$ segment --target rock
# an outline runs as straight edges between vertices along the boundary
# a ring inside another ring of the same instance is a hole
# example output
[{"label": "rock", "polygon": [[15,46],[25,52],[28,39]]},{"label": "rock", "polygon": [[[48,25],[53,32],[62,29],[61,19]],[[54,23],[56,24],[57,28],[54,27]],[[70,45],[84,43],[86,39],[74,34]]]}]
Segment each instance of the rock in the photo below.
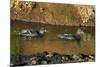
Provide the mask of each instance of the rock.
[{"label": "rock", "polygon": [[85,61],[83,60],[85,59],[80,58],[76,61],[81,62]]},{"label": "rock", "polygon": [[81,57],[84,59],[88,57],[88,55],[82,54],[81,53]]},{"label": "rock", "polygon": [[87,62],[89,61],[89,57],[85,57],[84,61]]},{"label": "rock", "polygon": [[36,60],[32,60],[31,64],[34,65],[37,63]]},{"label": "rock", "polygon": [[95,55],[87,55],[83,54],[77,55],[76,54],[70,55],[62,55],[58,53],[53,52],[55,53],[42,52],[44,53],[39,53],[29,56],[24,56],[20,55],[16,56],[11,56],[11,64],[13,64],[15,66],[19,66],[19,65],[23,66],[28,65],[34,65],[47,64],[55,64],[66,63],[70,63],[83,62],[93,62],[95,59]]},{"label": "rock", "polygon": [[43,64],[47,64],[47,61],[44,60],[40,63]]},{"label": "rock", "polygon": [[91,59],[89,59],[88,62],[93,62],[93,60]]},{"label": "rock", "polygon": [[68,57],[64,58],[67,60],[68,60]]},{"label": "rock", "polygon": [[46,54],[46,57],[52,57],[53,56],[50,52],[47,56]]},{"label": "rock", "polygon": [[79,56],[78,56],[74,54],[74,55],[71,57],[75,60],[79,59]]},{"label": "rock", "polygon": [[68,57],[64,56],[62,56],[62,61],[61,59],[62,63],[68,63],[69,60]]},{"label": "rock", "polygon": [[65,59],[64,55],[63,57],[62,55],[62,59]]},{"label": "rock", "polygon": [[90,55],[89,58],[94,59],[94,57]]},{"label": "rock", "polygon": [[31,60],[35,60],[37,58],[33,56],[33,57],[29,59]]}]

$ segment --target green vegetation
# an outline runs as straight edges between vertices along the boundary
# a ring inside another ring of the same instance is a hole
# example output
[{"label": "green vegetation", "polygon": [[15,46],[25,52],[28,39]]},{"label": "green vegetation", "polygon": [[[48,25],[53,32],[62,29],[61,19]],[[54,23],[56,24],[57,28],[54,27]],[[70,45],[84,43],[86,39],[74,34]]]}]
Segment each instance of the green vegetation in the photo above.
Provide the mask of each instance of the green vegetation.
[{"label": "green vegetation", "polygon": [[17,41],[16,37],[11,37],[11,44],[10,42],[11,46],[11,54],[15,54],[14,55],[18,54],[17,46],[16,43],[17,45],[16,41]]}]

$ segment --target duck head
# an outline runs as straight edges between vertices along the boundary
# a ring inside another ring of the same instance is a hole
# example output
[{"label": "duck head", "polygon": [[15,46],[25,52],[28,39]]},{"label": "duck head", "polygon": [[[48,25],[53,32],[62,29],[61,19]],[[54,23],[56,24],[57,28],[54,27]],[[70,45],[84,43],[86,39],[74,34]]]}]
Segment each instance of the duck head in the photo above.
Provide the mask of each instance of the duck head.
[{"label": "duck head", "polygon": [[40,33],[43,34],[47,32],[48,32],[47,28],[43,27],[40,29]]},{"label": "duck head", "polygon": [[79,27],[76,32],[76,34],[80,35],[85,33],[83,32],[85,31],[82,31]]}]

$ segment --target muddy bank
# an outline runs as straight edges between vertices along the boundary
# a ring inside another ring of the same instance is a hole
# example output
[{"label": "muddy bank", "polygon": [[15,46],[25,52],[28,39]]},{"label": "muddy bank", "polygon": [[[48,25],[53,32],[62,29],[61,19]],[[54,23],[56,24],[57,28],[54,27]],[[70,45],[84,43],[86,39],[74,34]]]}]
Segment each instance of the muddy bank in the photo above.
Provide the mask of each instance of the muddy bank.
[{"label": "muddy bank", "polygon": [[14,0],[16,1],[12,2],[11,11],[11,19],[16,20],[22,20],[30,22],[30,21],[34,23],[34,22],[38,22],[46,24],[60,25],[64,25],[77,26],[81,24],[81,25],[88,26],[94,26],[95,24],[95,6],[93,5],[83,5],[67,4],[63,4],[49,3],[33,2],[18,1]]}]

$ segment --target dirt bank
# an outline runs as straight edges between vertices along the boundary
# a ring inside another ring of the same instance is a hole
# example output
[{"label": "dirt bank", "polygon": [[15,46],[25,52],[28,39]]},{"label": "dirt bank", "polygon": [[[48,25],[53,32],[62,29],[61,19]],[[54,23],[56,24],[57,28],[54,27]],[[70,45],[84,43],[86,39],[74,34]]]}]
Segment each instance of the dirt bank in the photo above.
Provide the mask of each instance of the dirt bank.
[{"label": "dirt bank", "polygon": [[64,25],[69,25],[76,26],[82,24],[80,25],[90,26],[94,26],[95,24],[95,6],[93,5],[78,5],[72,4],[74,5],[70,4],[60,4],[48,3],[34,2],[30,2],[20,1],[12,0],[11,3],[11,19],[16,20],[14,19],[21,20],[34,22],[38,22],[48,24]]}]

